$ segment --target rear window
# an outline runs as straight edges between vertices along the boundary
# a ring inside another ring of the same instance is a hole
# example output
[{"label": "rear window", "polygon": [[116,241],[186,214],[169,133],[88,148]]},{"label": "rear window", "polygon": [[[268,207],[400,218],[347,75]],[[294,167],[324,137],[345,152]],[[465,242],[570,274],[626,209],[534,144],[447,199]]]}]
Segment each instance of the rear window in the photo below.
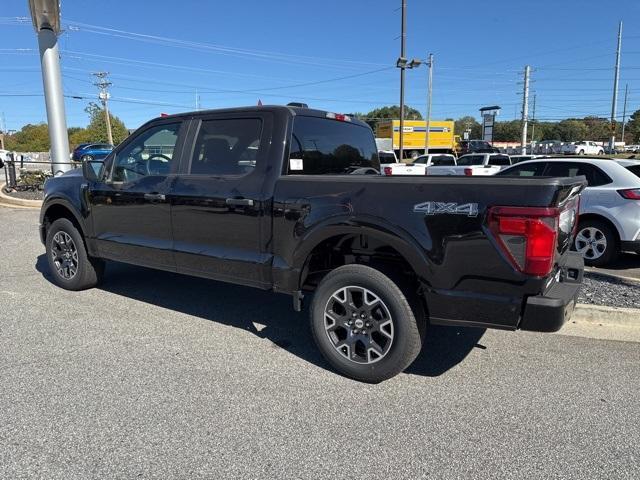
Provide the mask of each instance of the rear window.
[{"label": "rear window", "polygon": [[379,161],[375,141],[370,129],[353,123],[320,118],[316,117],[296,116],[294,120],[288,169],[288,174],[325,175],[362,174],[370,173],[372,169],[379,170]]},{"label": "rear window", "polygon": [[456,164],[455,160],[452,156],[446,155],[437,155],[432,157],[432,166],[455,166]]},{"label": "rear window", "polygon": [[394,154],[382,152],[378,152],[380,163],[396,163],[396,158]]},{"label": "rear window", "polygon": [[636,165],[627,167],[626,168],[637,176],[640,177],[640,165]]},{"label": "rear window", "polygon": [[503,166],[507,166],[511,165],[510,157],[506,155],[494,155],[489,158],[489,165]]},{"label": "rear window", "polygon": [[466,155],[459,158],[457,164],[459,166],[483,165],[484,159],[484,155]]}]

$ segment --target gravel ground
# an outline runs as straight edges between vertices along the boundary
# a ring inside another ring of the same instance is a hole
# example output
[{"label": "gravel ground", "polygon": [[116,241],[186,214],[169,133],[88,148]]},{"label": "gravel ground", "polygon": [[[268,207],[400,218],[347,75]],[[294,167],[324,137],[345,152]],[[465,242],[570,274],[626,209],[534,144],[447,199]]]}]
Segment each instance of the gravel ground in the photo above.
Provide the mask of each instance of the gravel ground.
[{"label": "gravel ground", "polygon": [[6,195],[17,198],[31,200],[43,200],[43,191],[36,190],[36,191],[27,190],[23,191],[8,191],[3,187],[2,192]]},{"label": "gravel ground", "polygon": [[635,308],[640,308],[640,282],[628,281],[594,273],[585,272],[583,286],[578,301],[580,303],[618,307]]}]

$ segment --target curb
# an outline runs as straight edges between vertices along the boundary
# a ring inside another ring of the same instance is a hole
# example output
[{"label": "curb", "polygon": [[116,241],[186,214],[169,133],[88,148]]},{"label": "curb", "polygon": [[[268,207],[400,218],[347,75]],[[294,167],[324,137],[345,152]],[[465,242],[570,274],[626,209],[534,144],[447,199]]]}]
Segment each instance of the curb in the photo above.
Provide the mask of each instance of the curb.
[{"label": "curb", "polygon": [[632,282],[640,283],[640,278],[636,278],[632,277],[609,272],[603,272],[599,270],[592,267],[588,267],[583,270],[587,273],[609,277],[614,279],[623,280],[627,281]]},{"label": "curb", "polygon": [[10,207],[37,208],[37,209],[41,208],[42,204],[42,200],[36,200],[20,199],[12,197],[3,193],[2,190],[6,184],[2,181],[0,184],[0,205]]},{"label": "curb", "polygon": [[571,317],[569,322],[579,322],[603,325],[610,325],[628,327],[640,327],[640,309],[632,308],[613,307],[596,305],[581,304],[577,304]]}]

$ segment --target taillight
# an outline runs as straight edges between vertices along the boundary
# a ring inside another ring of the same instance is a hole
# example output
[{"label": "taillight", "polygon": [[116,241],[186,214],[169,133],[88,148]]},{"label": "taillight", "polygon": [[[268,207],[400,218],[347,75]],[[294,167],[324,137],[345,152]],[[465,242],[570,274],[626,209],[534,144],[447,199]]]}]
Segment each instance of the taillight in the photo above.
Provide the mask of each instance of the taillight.
[{"label": "taillight", "polygon": [[467,176],[472,176],[473,174],[473,169],[471,168],[465,168],[464,171],[464,175]]},{"label": "taillight", "polygon": [[492,207],[489,211],[489,228],[493,234],[502,250],[517,269],[522,273],[542,277],[547,275],[553,270],[558,238],[558,224],[561,210],[555,208],[515,207]]},{"label": "taillight", "polygon": [[618,190],[618,193],[623,197],[627,199],[634,200],[640,200],[640,189],[625,189],[621,190]]},{"label": "taillight", "polygon": [[384,170],[384,175],[392,175],[392,168],[387,166],[388,167],[384,167],[383,172]]}]

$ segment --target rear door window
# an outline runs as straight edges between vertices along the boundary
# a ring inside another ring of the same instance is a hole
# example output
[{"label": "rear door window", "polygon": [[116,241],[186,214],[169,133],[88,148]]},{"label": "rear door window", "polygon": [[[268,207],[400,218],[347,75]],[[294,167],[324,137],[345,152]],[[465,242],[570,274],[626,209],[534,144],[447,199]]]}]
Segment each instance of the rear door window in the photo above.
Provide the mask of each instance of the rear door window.
[{"label": "rear door window", "polygon": [[297,115],[294,120],[293,129],[291,140],[288,174],[322,175],[368,174],[380,169],[378,155],[372,131],[367,127],[345,121],[340,121],[316,117],[310,117]]},{"label": "rear door window", "polygon": [[585,163],[571,162],[549,162],[546,170],[544,173],[545,176],[558,177],[566,177],[585,176],[589,187],[599,186],[611,183],[612,180],[596,166]]},{"label": "rear door window", "polygon": [[193,175],[226,176],[239,176],[247,174],[253,171],[256,165],[257,154],[260,147],[260,139],[262,128],[262,121],[257,118],[236,118],[234,119],[221,119],[203,120],[197,136],[189,173]]},{"label": "rear door window", "polygon": [[640,165],[636,165],[634,166],[630,166],[626,168],[637,176],[640,177]]}]

